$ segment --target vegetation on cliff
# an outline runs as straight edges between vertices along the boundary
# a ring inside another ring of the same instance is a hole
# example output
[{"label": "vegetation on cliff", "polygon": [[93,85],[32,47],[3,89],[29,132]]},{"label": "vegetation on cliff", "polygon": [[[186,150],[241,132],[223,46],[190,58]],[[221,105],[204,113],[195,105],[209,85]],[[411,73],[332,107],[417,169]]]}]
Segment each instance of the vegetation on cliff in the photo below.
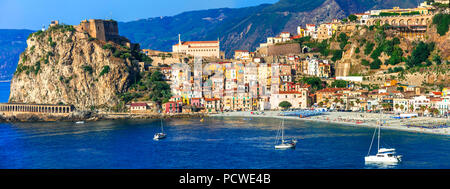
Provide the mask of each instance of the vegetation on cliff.
[{"label": "vegetation on cliff", "polygon": [[170,86],[164,79],[162,73],[157,70],[150,72],[140,73],[138,80],[133,84],[131,85],[130,90],[126,92],[119,95],[122,101],[126,103],[133,101],[153,101],[160,105],[168,101],[172,95],[171,92]]},{"label": "vegetation on cliff", "polygon": [[437,31],[437,33],[441,35],[442,36],[446,34],[448,32],[450,23],[450,14],[445,14],[441,13],[434,16],[432,22],[434,26],[435,24]]}]

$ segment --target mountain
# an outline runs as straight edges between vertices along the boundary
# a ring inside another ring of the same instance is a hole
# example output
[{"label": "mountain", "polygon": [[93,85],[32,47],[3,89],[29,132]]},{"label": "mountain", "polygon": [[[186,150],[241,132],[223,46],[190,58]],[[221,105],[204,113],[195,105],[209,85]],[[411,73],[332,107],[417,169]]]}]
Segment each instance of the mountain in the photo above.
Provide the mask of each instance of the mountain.
[{"label": "mountain", "polygon": [[14,103],[49,104],[71,104],[78,110],[88,110],[93,108],[100,109],[117,107],[121,104],[118,94],[125,92],[135,79],[138,72],[137,65],[132,63],[135,57],[136,52],[141,51],[133,47],[124,47],[130,41],[120,37],[116,37],[113,41],[106,42],[97,39],[93,39],[87,32],[77,30],[72,26],[67,25],[65,26],[60,25],[52,27],[43,32],[39,31],[32,34],[26,42],[27,47],[20,56],[17,68],[11,81],[11,88],[9,102]]},{"label": "mountain", "polygon": [[23,52],[26,47],[26,40],[29,35],[34,31],[30,30],[26,30],[4,29],[0,29],[0,80],[7,80],[11,79],[13,74],[15,71],[19,58],[20,53]]},{"label": "mountain", "polygon": [[353,13],[363,12],[372,9],[379,9],[390,8],[397,6],[404,8],[417,6],[422,0],[309,0],[281,0],[274,4],[264,4],[257,6],[242,8],[225,8],[186,12],[173,16],[144,19],[128,22],[119,22],[119,26],[120,34],[127,37],[134,42],[140,43],[142,48],[146,48],[167,51],[171,51],[171,46],[177,43],[178,39],[178,34],[181,34],[183,41],[196,40],[215,40],[219,38],[221,42],[221,47],[229,58],[233,50],[241,49],[244,50],[255,50],[259,43],[264,42],[267,37],[276,35],[283,31],[295,33],[297,25],[304,25],[307,23],[312,23],[317,24],[321,22],[330,21],[336,18],[341,19]]}]

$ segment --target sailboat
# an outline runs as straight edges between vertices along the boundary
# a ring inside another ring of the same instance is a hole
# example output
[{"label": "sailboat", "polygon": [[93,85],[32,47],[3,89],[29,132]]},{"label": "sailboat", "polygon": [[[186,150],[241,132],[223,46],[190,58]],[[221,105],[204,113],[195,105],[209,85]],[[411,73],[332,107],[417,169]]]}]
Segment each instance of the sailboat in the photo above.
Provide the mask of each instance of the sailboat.
[{"label": "sailboat", "polygon": [[276,140],[277,143],[279,141],[279,137],[281,133],[281,143],[276,145],[275,144],[275,149],[282,149],[295,148],[297,141],[296,139],[290,140],[285,140],[284,137],[284,119],[283,117],[282,123],[279,129],[278,130]]},{"label": "sailboat", "polygon": [[[378,128],[375,129],[371,144],[369,148],[369,150],[367,156],[365,156],[365,162],[368,163],[374,162],[383,163],[397,163],[401,161],[401,155],[397,155],[395,151],[395,148],[380,148],[380,142],[381,126],[381,122],[378,127]],[[369,155],[371,150],[372,145],[374,140],[377,129],[378,129],[378,145],[377,154],[375,155]]]},{"label": "sailboat", "polygon": [[163,128],[163,123],[161,118],[161,131],[160,133],[156,133],[154,136],[154,140],[158,140],[161,139],[166,138],[167,134],[164,133]]}]

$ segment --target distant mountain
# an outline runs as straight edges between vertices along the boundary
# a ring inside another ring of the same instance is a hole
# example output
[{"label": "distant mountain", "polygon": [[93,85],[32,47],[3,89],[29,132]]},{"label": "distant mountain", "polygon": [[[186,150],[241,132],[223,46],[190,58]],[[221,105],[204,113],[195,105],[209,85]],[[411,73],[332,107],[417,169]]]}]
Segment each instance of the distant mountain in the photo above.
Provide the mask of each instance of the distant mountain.
[{"label": "distant mountain", "polygon": [[195,40],[215,40],[219,38],[221,42],[221,48],[225,51],[227,56],[231,55],[233,50],[241,49],[244,50],[253,50],[269,36],[274,36],[283,31],[295,33],[297,25],[304,25],[307,23],[313,23],[317,24],[326,21],[330,21],[335,18],[341,19],[352,13],[363,12],[372,9],[392,8],[394,6],[399,6],[403,8],[418,6],[417,5],[424,0],[281,0],[274,4],[267,4],[251,7],[233,9],[229,8],[214,9],[181,13],[175,16],[151,18],[128,22],[119,22],[119,30],[120,34],[128,38],[134,42],[140,43],[142,48],[146,48],[167,51],[171,51],[171,46],[177,43],[178,39],[178,34],[182,34],[182,41]]},{"label": "distant mountain", "polygon": [[16,69],[19,59],[20,53],[22,53],[26,47],[26,40],[29,35],[34,31],[30,30],[26,30],[4,29],[0,29],[0,80],[11,80],[12,76]]}]

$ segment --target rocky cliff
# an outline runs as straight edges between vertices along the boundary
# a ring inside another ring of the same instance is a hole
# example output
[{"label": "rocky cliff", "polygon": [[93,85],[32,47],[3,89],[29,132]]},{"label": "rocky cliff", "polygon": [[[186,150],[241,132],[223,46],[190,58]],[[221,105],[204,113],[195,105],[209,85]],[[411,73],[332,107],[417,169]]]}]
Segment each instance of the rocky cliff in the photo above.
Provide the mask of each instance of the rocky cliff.
[{"label": "rocky cliff", "polygon": [[76,109],[80,110],[99,109],[108,109],[112,107],[117,106],[120,102],[118,94],[125,92],[136,77],[138,73],[137,65],[130,52],[129,41],[123,37],[114,42],[109,42],[101,41],[91,37],[87,33],[75,30],[73,26],[59,26],[50,27],[46,32],[39,31],[31,35],[27,40],[27,47],[20,57],[16,71],[11,82],[10,103],[62,104],[74,105]]}]

